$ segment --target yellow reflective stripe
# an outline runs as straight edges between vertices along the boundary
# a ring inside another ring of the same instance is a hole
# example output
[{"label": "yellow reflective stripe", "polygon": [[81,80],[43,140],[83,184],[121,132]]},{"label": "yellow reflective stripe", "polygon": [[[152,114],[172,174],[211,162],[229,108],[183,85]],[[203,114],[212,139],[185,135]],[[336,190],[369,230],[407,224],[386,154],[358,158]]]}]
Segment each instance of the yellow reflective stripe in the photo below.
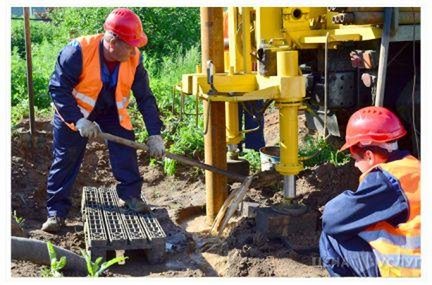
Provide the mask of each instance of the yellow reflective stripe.
[{"label": "yellow reflective stripe", "polygon": [[378,239],[378,240],[373,241],[369,242],[371,246],[382,254],[391,254],[398,253],[408,255],[420,255],[421,251],[420,247],[418,248],[411,249],[402,247],[391,243],[389,243],[383,240]]},{"label": "yellow reflective stripe", "polygon": [[399,223],[398,228],[400,231],[408,233],[412,235],[416,235],[420,236],[421,232],[420,228],[421,226],[421,217],[419,214],[417,217],[416,215],[413,219],[406,223],[400,224]]},{"label": "yellow reflective stripe", "polygon": [[393,266],[385,264],[378,263],[379,270],[382,277],[421,277],[421,268],[409,268]]},{"label": "yellow reflective stripe", "polygon": [[415,268],[421,268],[421,256],[419,255],[414,255],[392,254],[381,254],[381,253],[374,250],[375,255],[379,264],[384,264],[396,267]]},{"label": "yellow reflective stripe", "polygon": [[75,89],[73,89],[72,93],[75,98],[78,99],[91,106],[94,107],[96,103],[97,102],[90,97],[85,94],[79,92]]},{"label": "yellow reflective stripe", "polygon": [[392,234],[385,230],[376,230],[368,231],[370,230],[359,233],[359,235],[364,239],[370,242],[381,241],[386,244],[393,244],[404,248],[411,249],[416,249],[421,247],[421,240],[420,236],[412,236],[396,235]]}]

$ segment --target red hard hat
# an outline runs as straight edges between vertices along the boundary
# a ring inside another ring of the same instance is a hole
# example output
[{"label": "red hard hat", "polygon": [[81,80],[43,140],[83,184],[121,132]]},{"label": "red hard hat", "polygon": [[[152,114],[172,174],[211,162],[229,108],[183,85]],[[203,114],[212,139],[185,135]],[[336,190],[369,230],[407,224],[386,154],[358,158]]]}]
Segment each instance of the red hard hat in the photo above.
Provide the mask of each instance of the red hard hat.
[{"label": "red hard hat", "polygon": [[148,41],[147,37],[143,30],[141,21],[137,15],[132,11],[126,8],[117,8],[110,13],[106,19],[104,26],[105,31],[109,31],[115,34],[122,40],[132,46],[137,47],[142,47],[146,45]]},{"label": "red hard hat", "polygon": [[399,119],[393,112],[383,107],[378,107],[372,106],[363,108],[355,112],[349,119],[346,130],[346,142],[339,151],[344,150],[359,143],[369,144],[376,143],[383,143],[393,141],[403,137],[406,133],[406,131]]}]

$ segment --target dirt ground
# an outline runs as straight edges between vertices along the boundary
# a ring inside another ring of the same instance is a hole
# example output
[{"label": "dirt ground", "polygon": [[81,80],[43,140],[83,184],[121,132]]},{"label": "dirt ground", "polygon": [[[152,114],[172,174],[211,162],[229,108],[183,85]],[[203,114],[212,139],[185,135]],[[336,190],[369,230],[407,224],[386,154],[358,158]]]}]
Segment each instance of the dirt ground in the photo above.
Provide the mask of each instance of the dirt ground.
[{"label": "dirt ground", "polygon": [[[351,163],[340,168],[327,164],[305,170],[298,175],[296,184],[299,201],[307,205],[314,220],[310,226],[300,232],[295,232],[283,238],[271,238],[257,231],[255,220],[251,218],[234,217],[225,231],[223,239],[209,236],[203,210],[205,203],[205,190],[203,171],[192,170],[188,167],[180,167],[176,176],[165,176],[160,166],[149,166],[149,158],[143,153],[139,152],[140,172],[144,179],[142,190],[167,236],[166,250],[167,254],[165,262],[159,265],[150,265],[139,251],[125,252],[129,258],[124,266],[112,266],[107,272],[107,276],[170,276],[182,277],[225,276],[229,277],[240,276],[316,277],[327,276],[326,272],[320,265],[318,249],[318,241],[320,233],[320,210],[327,201],[345,189],[352,189],[356,187],[359,174]],[[116,182],[112,175],[106,147],[102,141],[95,141],[88,144],[84,162],[75,184],[72,197],[73,207],[66,222],[66,227],[58,234],[45,233],[39,229],[46,218],[45,202],[47,173],[51,164],[52,133],[49,121],[37,122],[33,148],[27,128],[28,122],[24,121],[19,129],[13,130],[12,143],[12,170],[11,209],[16,211],[17,216],[24,218],[24,235],[30,238],[48,241],[79,254],[81,248],[85,247],[83,228],[80,214],[81,192],[82,186],[114,186]],[[280,201],[282,197],[280,182],[252,184],[245,200],[258,202],[262,205],[271,205]],[[20,260],[12,260],[11,273],[12,277],[38,277],[43,266]],[[265,133],[267,145],[274,145],[278,140],[278,119],[277,112],[268,112],[265,118]],[[300,115],[300,137],[307,133],[304,116]],[[75,272],[64,272],[66,276],[76,276]]]}]

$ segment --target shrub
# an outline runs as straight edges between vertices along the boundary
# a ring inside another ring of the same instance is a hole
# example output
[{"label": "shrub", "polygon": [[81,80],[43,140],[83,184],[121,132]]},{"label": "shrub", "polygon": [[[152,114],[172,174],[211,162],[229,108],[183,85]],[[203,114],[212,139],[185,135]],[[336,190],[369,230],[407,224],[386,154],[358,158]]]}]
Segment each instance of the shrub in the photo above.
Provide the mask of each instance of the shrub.
[{"label": "shrub", "polygon": [[[50,105],[50,98],[48,92],[48,85],[51,74],[52,74],[58,53],[62,47],[63,43],[51,43],[45,39],[43,42],[32,47],[33,79],[34,103],[36,109],[47,109]],[[11,97],[12,113],[15,113],[14,117],[25,116],[25,113],[20,115],[16,112],[22,110],[27,110],[28,102],[27,79],[26,75],[27,71],[26,66],[26,60],[21,58],[17,47],[12,50],[11,63],[12,61],[11,70]]]},{"label": "shrub", "polygon": [[[50,22],[42,22],[30,21],[30,33],[32,45],[37,45],[41,43],[46,40],[52,42],[54,37],[55,30]],[[11,25],[11,49],[16,48],[19,56],[24,59],[25,57],[25,50],[24,27],[24,23],[23,19],[13,19]]]},{"label": "shrub", "polygon": [[304,167],[311,167],[322,164],[326,162],[329,162],[337,166],[343,165],[349,162],[350,157],[340,152],[325,140],[324,138],[320,137],[315,138],[312,136],[306,136],[304,146],[299,149],[299,156],[304,157]]}]

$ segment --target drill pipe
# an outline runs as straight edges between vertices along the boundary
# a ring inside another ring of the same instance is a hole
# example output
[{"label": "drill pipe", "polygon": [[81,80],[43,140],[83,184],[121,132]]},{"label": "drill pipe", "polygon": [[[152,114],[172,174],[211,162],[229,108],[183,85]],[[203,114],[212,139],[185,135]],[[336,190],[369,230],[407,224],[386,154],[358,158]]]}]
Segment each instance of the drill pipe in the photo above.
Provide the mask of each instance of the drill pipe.
[{"label": "drill pipe", "polygon": [[[353,12],[351,13],[341,13],[334,16],[332,18],[333,23],[338,24],[342,24],[346,25],[350,24],[359,25],[369,24],[374,25],[379,25],[384,23],[384,12]],[[420,12],[399,12],[399,24],[403,25],[410,24],[416,24],[420,23]]]}]

